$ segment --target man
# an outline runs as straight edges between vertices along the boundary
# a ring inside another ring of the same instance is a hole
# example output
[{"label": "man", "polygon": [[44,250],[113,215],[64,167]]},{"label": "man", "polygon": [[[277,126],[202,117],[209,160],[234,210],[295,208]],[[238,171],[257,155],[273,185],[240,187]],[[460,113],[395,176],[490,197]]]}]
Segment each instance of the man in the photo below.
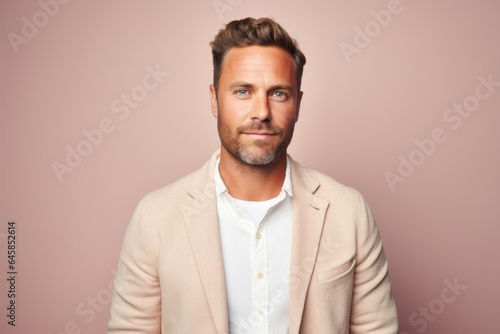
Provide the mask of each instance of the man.
[{"label": "man", "polygon": [[229,23],[211,42],[214,64],[214,81],[210,88],[212,112],[217,119],[221,147],[201,169],[164,188],[147,195],[138,205],[126,233],[118,267],[108,333],[177,333],[181,334],[242,333],[304,334],[341,333],[397,333],[397,314],[391,291],[386,260],[377,228],[368,207],[359,193],[317,172],[304,168],[286,154],[299,113],[302,94],[300,87],[305,58],[293,39],[273,20],[249,18]]}]

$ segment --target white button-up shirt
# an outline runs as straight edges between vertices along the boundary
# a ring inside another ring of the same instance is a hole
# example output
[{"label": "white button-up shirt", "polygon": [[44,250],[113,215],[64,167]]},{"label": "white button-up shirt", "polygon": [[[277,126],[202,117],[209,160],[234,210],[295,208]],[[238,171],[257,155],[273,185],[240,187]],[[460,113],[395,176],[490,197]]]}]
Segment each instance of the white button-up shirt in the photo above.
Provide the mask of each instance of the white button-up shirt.
[{"label": "white button-up shirt", "polygon": [[289,322],[289,276],[291,245],[292,208],[291,201],[292,191],[289,162],[287,158],[286,176],[281,191],[277,197],[269,200],[256,202],[240,200],[232,197],[229,193],[220,175],[218,160],[215,166],[214,172],[223,261],[225,274],[228,306],[229,326],[230,334],[288,334]]}]

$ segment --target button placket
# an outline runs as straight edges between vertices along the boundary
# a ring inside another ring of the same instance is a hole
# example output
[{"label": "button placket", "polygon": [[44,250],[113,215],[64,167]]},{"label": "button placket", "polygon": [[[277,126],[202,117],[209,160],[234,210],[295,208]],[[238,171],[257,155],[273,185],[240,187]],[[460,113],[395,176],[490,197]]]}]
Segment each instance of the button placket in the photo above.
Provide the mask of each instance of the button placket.
[{"label": "button placket", "polygon": [[260,317],[259,325],[258,329],[264,333],[268,332],[268,320],[267,315],[269,295],[268,289],[267,268],[268,263],[267,258],[267,244],[265,230],[266,232],[265,223],[265,219],[260,223],[255,232],[255,236],[252,248],[254,276],[253,293],[253,298],[254,308]]}]

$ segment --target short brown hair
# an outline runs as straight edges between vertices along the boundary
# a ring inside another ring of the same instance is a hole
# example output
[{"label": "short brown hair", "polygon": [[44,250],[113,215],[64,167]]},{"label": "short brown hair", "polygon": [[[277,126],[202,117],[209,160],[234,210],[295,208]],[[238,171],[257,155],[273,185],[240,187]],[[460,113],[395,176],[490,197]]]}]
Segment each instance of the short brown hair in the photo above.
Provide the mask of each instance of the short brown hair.
[{"label": "short brown hair", "polygon": [[289,53],[292,58],[295,65],[296,75],[299,90],[300,90],[303,68],[306,62],[306,58],[299,48],[296,40],[290,37],[286,31],[274,20],[267,18],[263,18],[255,19],[250,17],[240,20],[235,20],[228,23],[225,28],[220,30],[210,45],[212,49],[214,71],[213,72],[213,82],[216,93],[217,91],[223,63],[225,57],[230,50],[235,47],[242,47],[255,45],[264,46],[275,46],[283,49]]}]

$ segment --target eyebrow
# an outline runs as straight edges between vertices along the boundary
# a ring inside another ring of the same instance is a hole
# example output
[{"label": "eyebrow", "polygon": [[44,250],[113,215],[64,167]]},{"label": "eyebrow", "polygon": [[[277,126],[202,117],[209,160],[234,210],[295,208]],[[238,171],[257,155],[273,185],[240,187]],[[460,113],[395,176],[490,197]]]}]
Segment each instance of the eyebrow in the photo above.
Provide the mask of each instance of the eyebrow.
[{"label": "eyebrow", "polygon": [[[240,87],[245,88],[249,88],[251,89],[256,87],[252,84],[247,82],[241,81],[236,81],[229,85],[229,89],[234,89]],[[268,92],[272,91],[281,90],[293,91],[293,87],[291,85],[281,84],[271,86],[268,90]]]}]

